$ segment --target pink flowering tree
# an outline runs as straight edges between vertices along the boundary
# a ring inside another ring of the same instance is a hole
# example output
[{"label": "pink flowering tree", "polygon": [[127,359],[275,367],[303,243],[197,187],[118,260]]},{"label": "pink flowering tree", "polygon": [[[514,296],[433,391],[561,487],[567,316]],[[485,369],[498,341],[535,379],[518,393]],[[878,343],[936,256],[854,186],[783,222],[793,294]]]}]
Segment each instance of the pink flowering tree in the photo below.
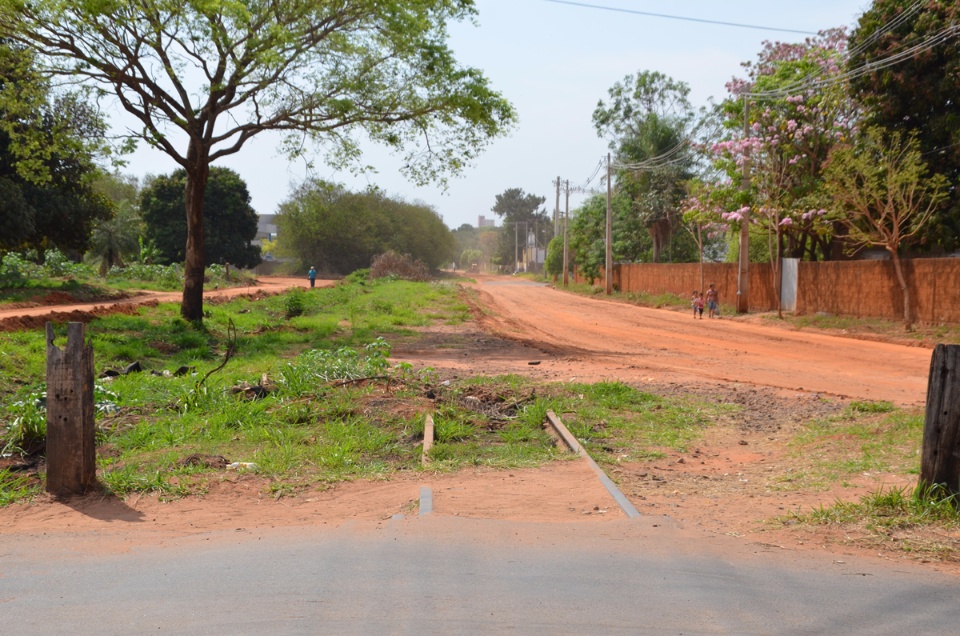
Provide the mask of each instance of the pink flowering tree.
[{"label": "pink flowering tree", "polygon": [[695,181],[688,184],[689,194],[681,203],[681,225],[692,237],[698,249],[699,265],[700,290],[704,290],[704,268],[705,254],[711,245],[715,245],[729,232],[729,224],[726,217],[725,206],[723,200],[729,191],[722,187],[714,187],[709,183]]},{"label": "pink flowering tree", "polygon": [[[765,238],[774,278],[774,288],[779,295],[779,262],[782,255],[815,260],[835,256],[836,219],[829,214],[823,172],[830,150],[855,134],[856,110],[843,82],[831,80],[841,72],[846,44],[846,33],[843,29],[828,30],[799,44],[766,42],[756,62],[745,63],[746,77],[733,79],[728,85],[729,97],[721,106],[729,133],[726,138],[709,146],[716,165],[732,185],[745,191],[742,206],[728,208],[724,221],[737,223],[748,209],[754,229],[750,235]],[[745,173],[749,174],[749,188],[742,188]],[[746,99],[750,103],[745,114]]]}]

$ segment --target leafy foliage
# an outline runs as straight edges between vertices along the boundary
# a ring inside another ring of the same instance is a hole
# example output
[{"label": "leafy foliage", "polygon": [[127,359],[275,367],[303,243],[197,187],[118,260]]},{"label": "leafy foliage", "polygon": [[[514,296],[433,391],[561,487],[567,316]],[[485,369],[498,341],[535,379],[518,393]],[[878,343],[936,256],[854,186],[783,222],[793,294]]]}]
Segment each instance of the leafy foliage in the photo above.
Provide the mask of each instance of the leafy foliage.
[{"label": "leafy foliage", "polygon": [[[892,66],[878,65],[866,69],[851,80],[853,96],[863,106],[868,124],[899,132],[903,138],[915,136],[920,150],[932,173],[942,174],[955,186],[960,178],[960,113],[957,108],[960,98],[960,42],[955,31],[960,20],[960,6],[955,2],[906,3],[902,0],[874,0],[860,18],[850,38],[851,54],[847,62],[849,68],[863,68],[868,61],[880,60],[918,45],[921,50]],[[953,187],[932,218],[922,237],[922,242],[933,248],[951,250],[960,245],[960,189]],[[954,37],[943,37],[952,28]]]},{"label": "leafy foliage", "polygon": [[[250,244],[257,232],[257,214],[250,204],[250,196],[245,183],[236,172],[228,168],[214,167],[211,171],[204,197],[204,217],[206,262],[210,264],[230,264],[243,268],[253,268],[261,262],[259,246]],[[179,170],[167,176],[156,177],[141,191],[140,204],[146,228],[145,237],[159,250],[160,262],[164,264],[184,262],[187,237],[187,220],[183,193],[186,183],[186,171]]]},{"label": "leafy foliage", "polygon": [[535,236],[538,248],[545,248],[553,234],[552,222],[545,209],[540,208],[545,202],[545,197],[528,194],[519,188],[511,188],[495,196],[495,205],[490,209],[502,219],[496,256],[500,264],[515,263],[517,256],[517,252],[522,250],[530,235]]},{"label": "leafy foliage", "polygon": [[[599,136],[607,138],[619,165],[616,188],[631,198],[633,212],[639,217],[652,239],[652,260],[657,263],[664,257],[680,219],[680,203],[685,195],[685,182],[691,178],[695,159],[689,140],[695,113],[688,100],[689,88],[685,83],[676,81],[659,72],[644,71],[635,75],[629,75],[608,90],[609,102],[600,101],[593,114],[593,122]],[[672,152],[670,161],[656,161],[652,166],[643,163]],[[671,254],[671,260],[690,260],[689,255]]]},{"label": "leafy foliage", "polygon": [[100,150],[106,127],[96,110],[77,94],[53,93],[39,72],[28,50],[4,40],[0,45],[0,249],[13,250],[58,248],[83,252],[87,247],[93,225],[112,216],[112,209],[108,201],[93,190],[90,180],[96,171],[94,160]]},{"label": "leafy foliage", "polygon": [[0,35],[37,54],[45,71],[116,94],[123,107],[144,125],[131,134],[170,156],[186,172],[185,205],[188,219],[182,316],[193,321],[203,320],[204,196],[212,163],[239,151],[248,140],[268,130],[285,133],[284,150],[291,156],[303,155],[313,141],[328,150],[327,160],[339,167],[359,166],[361,138],[405,153],[403,172],[419,183],[441,181],[461,171],[488,143],[511,127],[515,112],[478,69],[460,66],[446,43],[448,23],[471,19],[475,12],[472,1],[426,0],[418,2],[363,0],[340,3],[311,0],[289,2],[157,2],[153,0],[65,3],[60,0],[1,0]]},{"label": "leafy foliage", "polygon": [[295,257],[304,265],[313,265],[323,272],[345,274],[370,266],[374,257],[390,251],[406,254],[433,270],[453,259],[454,239],[438,214],[430,207],[394,199],[375,189],[359,193],[348,192],[344,187],[315,181],[303,183],[281,206],[276,219],[278,227],[278,248],[282,254]]}]

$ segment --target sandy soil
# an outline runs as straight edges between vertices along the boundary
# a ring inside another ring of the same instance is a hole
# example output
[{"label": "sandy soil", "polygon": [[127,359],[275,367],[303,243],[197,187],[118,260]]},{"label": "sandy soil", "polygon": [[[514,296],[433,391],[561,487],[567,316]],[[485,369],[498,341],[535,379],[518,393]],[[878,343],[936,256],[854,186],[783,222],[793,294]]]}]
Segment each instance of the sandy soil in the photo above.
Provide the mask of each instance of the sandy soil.
[{"label": "sandy soil", "polygon": [[[577,296],[509,277],[480,277],[470,286],[476,320],[460,326],[438,326],[425,330],[421,339],[395,343],[393,359],[434,368],[449,378],[480,374],[518,373],[547,381],[617,379],[661,393],[697,392],[746,406],[736,422],[711,430],[697,449],[643,465],[622,464],[609,472],[643,514],[669,515],[678,526],[786,549],[815,549],[903,558],[852,546],[836,533],[801,531],[763,523],[764,519],[868,493],[881,485],[913,485],[914,476],[870,474],[826,492],[779,492],[770,488],[770,477],[789,469],[784,442],[800,421],[839,410],[846,399],[888,400],[905,405],[923,404],[930,351],[920,348],[789,331],[729,318],[694,321],[685,313],[648,309]],[[435,514],[503,519],[595,523],[624,517],[581,460],[555,463],[539,470],[464,471],[455,475],[410,474],[383,481],[348,483],[298,497],[273,499],[256,476],[227,474],[205,497],[168,502],[147,496],[118,501],[93,495],[64,503],[48,499],[0,510],[0,533],[91,532],[116,537],[115,547],[219,529],[344,523],[352,519],[379,523],[397,514],[416,514],[420,486],[433,488]],[[281,289],[286,285],[306,285],[301,279],[267,279],[257,289]],[[954,564],[934,564],[939,570],[960,573]],[[224,295],[245,292],[236,289],[214,292]]]}]

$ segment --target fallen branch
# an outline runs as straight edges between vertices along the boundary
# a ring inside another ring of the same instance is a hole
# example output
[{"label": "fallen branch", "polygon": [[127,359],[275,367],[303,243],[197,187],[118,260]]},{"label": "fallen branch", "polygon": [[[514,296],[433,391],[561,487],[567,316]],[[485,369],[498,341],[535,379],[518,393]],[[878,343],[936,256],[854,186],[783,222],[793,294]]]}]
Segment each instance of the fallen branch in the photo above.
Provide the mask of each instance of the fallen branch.
[{"label": "fallen branch", "polygon": [[335,387],[340,387],[348,385],[362,382],[370,380],[379,380],[384,379],[389,380],[389,376],[385,375],[381,375],[377,376],[372,376],[352,379],[348,380],[344,380],[340,382],[331,385]]},{"label": "fallen branch", "polygon": [[228,344],[224,359],[219,366],[209,371],[197,384],[197,389],[199,389],[204,383],[208,377],[224,368],[235,351],[237,344],[237,331],[232,319],[230,319],[227,326]]}]

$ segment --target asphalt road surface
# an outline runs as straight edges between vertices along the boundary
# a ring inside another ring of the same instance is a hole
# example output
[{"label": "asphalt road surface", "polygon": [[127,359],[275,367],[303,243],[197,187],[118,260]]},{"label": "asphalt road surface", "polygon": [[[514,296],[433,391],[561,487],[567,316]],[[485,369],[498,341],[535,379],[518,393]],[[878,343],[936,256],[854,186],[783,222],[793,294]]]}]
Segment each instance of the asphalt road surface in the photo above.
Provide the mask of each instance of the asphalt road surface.
[{"label": "asphalt road surface", "polygon": [[98,536],[0,536],[0,632],[7,634],[67,633],[72,634],[429,634],[522,633],[577,634],[955,634],[960,623],[960,581],[907,566],[809,553],[798,558],[775,548],[740,541],[732,551],[729,537],[697,538],[660,517],[595,524],[528,524],[431,516],[389,520],[378,526],[347,525],[336,529],[300,528],[219,531],[178,539],[165,546],[134,546],[125,552],[98,550]]}]

